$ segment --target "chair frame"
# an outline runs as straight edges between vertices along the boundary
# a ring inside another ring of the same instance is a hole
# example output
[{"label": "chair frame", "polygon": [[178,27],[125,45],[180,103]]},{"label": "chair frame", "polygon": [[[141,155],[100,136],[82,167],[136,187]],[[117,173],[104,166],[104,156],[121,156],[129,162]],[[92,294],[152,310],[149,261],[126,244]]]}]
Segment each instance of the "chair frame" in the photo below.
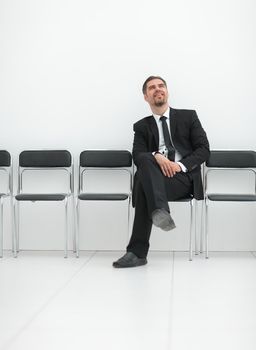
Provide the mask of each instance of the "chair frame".
[{"label": "chair frame", "polygon": [[[73,207],[74,205],[74,168],[73,157],[71,153],[69,152],[71,155],[71,163],[70,167],[23,167],[18,164],[18,184],[17,195],[23,194],[23,173],[31,171],[41,171],[39,172],[48,171],[67,171],[69,178],[69,187],[67,192],[61,194],[65,195],[64,203],[65,211],[65,235],[64,254],[64,258],[68,258],[68,198],[73,198]],[[13,242],[13,247],[14,257],[16,258],[19,251],[19,240],[20,224],[19,226],[20,220],[20,201],[16,200],[15,196],[13,196],[13,215],[14,219]],[[45,149],[42,151],[52,151],[52,149],[47,150]],[[38,199],[34,202],[39,201]]]},{"label": "chair frame", "polygon": [[[76,256],[78,259],[79,255],[79,243],[80,221],[80,200],[78,195],[86,193],[83,191],[84,187],[84,174],[89,171],[114,171],[127,172],[129,175],[129,192],[127,193],[128,207],[127,222],[128,220],[127,237],[128,242],[130,231],[131,206],[132,191],[134,176],[134,165],[133,160],[131,167],[92,167],[90,166],[84,167],[80,165],[80,158],[79,162],[78,171],[79,171],[78,178],[78,190],[75,203],[76,223],[75,235],[73,244],[75,248]],[[96,200],[100,202],[100,199]],[[111,199],[106,201],[112,201]]]},{"label": "chair frame", "polygon": [[[204,234],[205,238],[205,258],[208,259],[209,257],[209,242],[208,223],[208,219],[209,203],[213,200],[209,200],[208,196],[212,194],[207,191],[208,179],[208,177],[209,173],[217,171],[227,171],[234,172],[238,171],[251,172],[253,173],[255,178],[255,183],[254,185],[255,189],[255,193],[254,193],[256,196],[256,172],[255,168],[249,167],[207,167],[206,165],[206,167],[204,179],[205,192],[204,190],[205,196],[204,203],[205,223],[204,230],[205,230]],[[230,202],[228,200],[224,202]],[[242,202],[247,202],[248,204],[248,201],[244,201]],[[213,193],[216,194],[218,193]],[[242,201],[237,201],[240,202]]]},{"label": "chair frame", "polygon": [[189,254],[189,261],[192,261],[193,259],[193,230],[194,228],[195,244],[195,255],[199,255],[197,240],[196,220],[197,210],[197,201],[192,195],[191,198],[183,198],[173,201],[168,201],[171,203],[184,203],[189,202],[190,206],[190,225],[189,244],[188,250]]},{"label": "chair frame", "polygon": [[[0,196],[0,258],[4,257],[3,256],[3,210],[4,198],[10,196],[12,202],[13,195],[12,197],[13,191],[13,173],[12,158],[9,152],[5,151],[9,153],[10,157],[10,166],[0,166],[0,171],[6,173],[8,178],[7,183],[7,189],[5,193]],[[12,233],[13,231],[13,223],[12,210],[11,212],[11,218]]]}]

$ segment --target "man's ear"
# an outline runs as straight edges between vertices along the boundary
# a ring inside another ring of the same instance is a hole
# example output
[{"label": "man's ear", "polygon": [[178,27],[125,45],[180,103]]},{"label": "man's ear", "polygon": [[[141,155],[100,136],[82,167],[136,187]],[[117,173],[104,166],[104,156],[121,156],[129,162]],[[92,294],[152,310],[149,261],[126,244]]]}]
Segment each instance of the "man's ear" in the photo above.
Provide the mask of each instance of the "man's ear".
[{"label": "man's ear", "polygon": [[147,103],[148,102],[148,98],[146,94],[144,94],[144,99]]}]

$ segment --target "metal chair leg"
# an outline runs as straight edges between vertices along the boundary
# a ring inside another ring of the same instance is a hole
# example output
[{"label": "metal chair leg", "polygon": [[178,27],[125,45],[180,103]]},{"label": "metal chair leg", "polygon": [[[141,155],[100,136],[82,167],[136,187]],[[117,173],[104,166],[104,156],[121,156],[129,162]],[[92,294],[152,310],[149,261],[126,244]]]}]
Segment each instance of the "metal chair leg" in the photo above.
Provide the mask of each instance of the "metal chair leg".
[{"label": "metal chair leg", "polygon": [[200,236],[200,253],[203,253],[204,241],[204,235],[205,229],[204,224],[205,206],[205,200],[206,182],[206,174],[205,163],[203,163],[202,166],[202,184],[204,191],[202,203],[201,208],[201,213]]},{"label": "metal chair leg", "polygon": [[0,197],[0,258],[4,257],[3,256],[3,197]]},{"label": "metal chair leg", "polygon": [[195,243],[195,255],[199,255],[199,246],[198,241],[197,224],[197,219],[198,205],[198,201],[196,200],[194,200],[194,229],[195,233],[194,231]]},{"label": "metal chair leg", "polygon": [[209,257],[209,245],[208,228],[208,202],[206,198],[205,203],[205,250],[206,254],[205,258],[208,259]]},{"label": "metal chair leg", "polygon": [[14,200],[12,194],[10,197],[11,217],[11,226],[12,242],[12,253],[14,253],[14,242],[13,237],[15,228],[14,215]]},{"label": "metal chair leg", "polygon": [[79,258],[79,230],[80,224],[79,226],[80,216],[80,201],[77,197],[76,202],[76,211],[75,209],[76,215],[76,222],[75,239],[76,253],[76,257]]},{"label": "metal chair leg", "polygon": [[204,239],[204,209],[205,211],[204,203],[205,203],[203,199],[201,207],[201,214],[200,221],[201,219],[200,230],[200,253],[203,253]]},{"label": "metal chair leg", "polygon": [[17,206],[16,202],[17,202],[14,198],[13,203],[13,229],[12,233],[13,249],[13,254],[16,259],[17,257]]},{"label": "metal chair leg", "polygon": [[73,194],[72,197],[72,214],[73,222],[72,229],[73,245],[73,253],[76,253],[76,216],[75,203],[75,199]]},{"label": "metal chair leg", "polygon": [[190,202],[190,230],[189,247],[189,261],[192,261],[192,257],[193,251],[192,252],[193,246],[192,238],[193,234],[194,217],[193,213],[195,211],[193,210],[194,208],[194,200],[193,198]]},{"label": "metal chair leg", "polygon": [[66,196],[64,201],[65,207],[65,241],[64,254],[64,258],[67,258],[68,256],[68,197]]},{"label": "metal chair leg", "polygon": [[17,211],[17,219],[16,223],[17,221],[16,237],[16,250],[18,254],[20,250],[20,243],[19,245],[20,241],[20,203],[21,202],[17,201],[17,207],[16,205]]}]

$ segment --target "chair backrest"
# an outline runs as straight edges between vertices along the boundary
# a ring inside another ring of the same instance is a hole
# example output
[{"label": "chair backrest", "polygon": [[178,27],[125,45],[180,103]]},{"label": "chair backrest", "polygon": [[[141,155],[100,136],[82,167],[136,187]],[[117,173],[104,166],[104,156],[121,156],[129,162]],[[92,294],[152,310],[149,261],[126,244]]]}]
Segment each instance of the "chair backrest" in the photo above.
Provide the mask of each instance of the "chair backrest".
[{"label": "chair backrest", "polygon": [[20,153],[19,158],[19,165],[22,167],[36,168],[53,167],[63,167],[67,168],[72,166],[72,157],[69,151],[65,150],[28,150]]},{"label": "chair backrest", "polygon": [[83,177],[84,173],[87,169],[102,170],[112,169],[113,170],[124,170],[129,172],[130,178],[130,192],[132,188],[133,174],[133,167],[132,156],[130,152],[126,150],[85,150],[80,153],[79,168],[79,193],[83,188]]},{"label": "chair backrest", "polygon": [[[210,152],[210,158],[206,161],[205,182],[205,193],[207,193],[208,181],[208,174],[213,171],[227,171],[227,170],[231,171],[236,171],[237,174],[240,171],[250,172],[254,174],[254,189],[256,194],[256,152],[249,150],[215,150]],[[229,181],[229,184],[232,184],[233,181]],[[232,179],[229,176],[228,178],[230,180]],[[228,184],[225,182],[225,186]]]},{"label": "chair backrest", "polygon": [[8,189],[4,192],[7,194],[11,194],[12,192],[12,167],[11,156],[9,152],[5,150],[0,150],[0,170],[5,172],[6,173],[8,177],[7,186]]},{"label": "chair backrest", "polygon": [[132,156],[130,152],[125,150],[87,150],[80,153],[80,166],[83,167],[97,167],[101,168],[122,167],[131,167],[132,163]]},{"label": "chair backrest", "polygon": [[72,156],[70,152],[66,150],[25,150],[20,153],[19,158],[19,174],[18,193],[22,193],[22,181],[23,173],[28,170],[64,170],[68,172],[69,176],[69,192],[73,192],[74,187],[73,168],[73,163]]},{"label": "chair backrest", "polygon": [[226,168],[256,168],[256,153],[255,151],[237,150],[218,150],[220,151],[215,150],[217,151],[212,151],[210,152],[210,156],[206,164],[207,167]]},{"label": "chair backrest", "polygon": [[11,157],[9,152],[5,150],[0,150],[0,167],[10,167],[11,165]]}]

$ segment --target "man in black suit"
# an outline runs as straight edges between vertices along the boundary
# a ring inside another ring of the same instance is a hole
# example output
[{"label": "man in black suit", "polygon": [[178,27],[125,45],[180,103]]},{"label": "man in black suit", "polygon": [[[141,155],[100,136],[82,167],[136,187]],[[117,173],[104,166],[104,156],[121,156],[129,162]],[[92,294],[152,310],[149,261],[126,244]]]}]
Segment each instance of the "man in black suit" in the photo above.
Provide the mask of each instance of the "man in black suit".
[{"label": "man in black suit", "polygon": [[169,107],[167,85],[164,79],[158,76],[150,76],[143,85],[144,98],[149,104],[153,114],[140,120],[134,124],[134,130],[133,157],[137,170],[135,177],[133,192],[133,203],[135,207],[135,215],[132,234],[125,255],[113,263],[114,267],[119,268],[134,267],[146,264],[152,223],[163,230],[168,231],[175,228],[175,224],[170,214],[168,201],[180,199],[192,195],[198,200],[203,199],[203,192],[201,176],[201,164],[209,158],[209,145],[206,134],[194,110],[182,110]]}]

